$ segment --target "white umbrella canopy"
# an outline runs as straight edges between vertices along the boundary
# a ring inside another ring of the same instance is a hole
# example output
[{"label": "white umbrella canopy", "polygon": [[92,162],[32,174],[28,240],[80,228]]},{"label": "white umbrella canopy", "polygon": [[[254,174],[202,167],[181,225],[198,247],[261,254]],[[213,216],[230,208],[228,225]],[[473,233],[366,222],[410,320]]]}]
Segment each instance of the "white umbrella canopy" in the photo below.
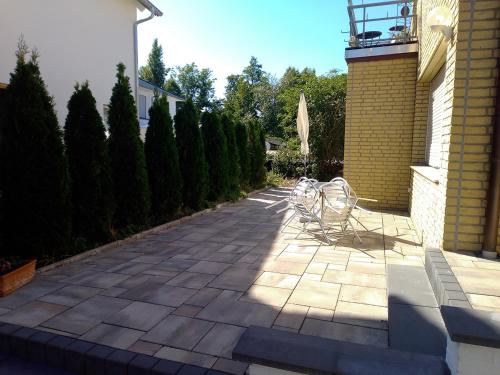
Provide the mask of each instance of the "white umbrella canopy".
[{"label": "white umbrella canopy", "polygon": [[305,97],[303,90],[301,90],[298,110],[297,119],[297,128],[298,134],[301,140],[301,153],[306,156],[309,154],[308,138],[309,132],[309,122],[308,118],[307,105]]}]

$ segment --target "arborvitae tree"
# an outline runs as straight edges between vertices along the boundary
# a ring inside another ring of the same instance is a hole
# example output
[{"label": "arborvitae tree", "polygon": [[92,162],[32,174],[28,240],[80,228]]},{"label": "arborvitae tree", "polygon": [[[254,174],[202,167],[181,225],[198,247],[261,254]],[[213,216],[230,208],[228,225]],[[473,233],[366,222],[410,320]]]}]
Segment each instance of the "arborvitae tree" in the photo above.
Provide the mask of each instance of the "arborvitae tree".
[{"label": "arborvitae tree", "polygon": [[228,192],[228,185],[229,165],[227,143],[225,135],[221,125],[220,117],[215,112],[204,112],[201,119],[202,125],[202,133],[204,144],[205,156],[208,164],[209,180],[209,190],[208,199],[215,201],[225,197]]},{"label": "arborvitae tree", "polygon": [[150,205],[150,197],[147,174],[145,164],[144,147],[140,137],[136,106],[132,94],[128,77],[124,75],[125,67],[121,62],[117,67],[117,82],[113,88],[109,109],[108,121],[109,125],[109,151],[111,162],[112,177],[116,207],[115,214],[115,223],[118,228],[123,228],[132,225],[144,225],[148,217]]},{"label": "arborvitae tree", "polygon": [[248,145],[249,143],[250,177],[250,184],[255,187],[259,187],[264,183],[266,174],[265,167],[265,142],[264,135],[257,121],[251,119],[248,126],[249,140]]},{"label": "arborvitae tree", "polygon": [[235,196],[235,194],[239,194],[240,184],[240,170],[238,150],[236,139],[235,126],[234,122],[227,114],[223,114],[221,117],[222,128],[226,137],[228,154],[228,192],[230,198]]},{"label": "arborvitae tree", "polygon": [[0,122],[0,178],[3,190],[1,194],[5,218],[2,229],[4,233],[3,255],[51,259],[62,254],[69,241],[71,220],[67,164],[61,132],[53,106],[53,102],[47,91],[39,69],[36,52],[32,52],[30,61],[26,60],[28,49],[21,39],[17,53],[17,62],[4,96],[3,117]]},{"label": "arborvitae tree", "polygon": [[67,153],[72,196],[73,238],[84,238],[92,244],[108,240],[111,236],[111,232],[113,213],[112,184],[109,158],[106,141],[105,130],[101,117],[96,108],[96,102],[89,87],[87,81],[80,86],[76,85],[75,90],[68,103],[68,114],[66,119],[64,136]]},{"label": "arborvitae tree", "polygon": [[170,217],[178,211],[181,205],[182,193],[182,183],[177,150],[173,133],[173,129],[172,120],[169,113],[169,107],[166,97],[162,96],[155,99],[153,104],[149,110],[149,125],[146,132],[145,139],[145,155],[151,193],[152,212],[156,219],[163,220]]},{"label": "arborvitae tree", "polygon": [[245,188],[247,188],[249,183],[250,171],[250,167],[248,151],[248,131],[246,126],[242,122],[238,121],[235,127],[236,141],[238,152],[238,157],[240,169],[240,185]]},{"label": "arborvitae tree", "polygon": [[179,158],[179,162],[183,183],[183,202],[185,206],[195,210],[201,208],[206,204],[206,200],[208,189],[208,174],[204,151],[204,147],[199,126],[199,115],[192,101],[188,99],[177,113],[175,117],[175,123],[176,141]]}]

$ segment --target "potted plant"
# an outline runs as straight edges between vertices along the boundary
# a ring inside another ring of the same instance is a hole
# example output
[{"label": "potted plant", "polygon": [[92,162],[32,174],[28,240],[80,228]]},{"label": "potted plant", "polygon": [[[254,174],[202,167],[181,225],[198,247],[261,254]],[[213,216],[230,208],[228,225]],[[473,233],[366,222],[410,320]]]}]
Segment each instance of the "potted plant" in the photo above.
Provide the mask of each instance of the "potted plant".
[{"label": "potted plant", "polygon": [[36,259],[23,260],[15,257],[13,258],[0,258],[0,297],[5,296],[28,283],[35,277]]}]

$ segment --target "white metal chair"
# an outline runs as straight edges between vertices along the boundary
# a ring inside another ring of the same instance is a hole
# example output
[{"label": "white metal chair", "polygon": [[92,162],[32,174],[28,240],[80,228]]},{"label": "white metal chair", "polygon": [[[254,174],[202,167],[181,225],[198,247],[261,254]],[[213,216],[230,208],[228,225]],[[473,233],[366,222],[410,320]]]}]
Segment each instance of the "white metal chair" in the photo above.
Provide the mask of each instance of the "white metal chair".
[{"label": "white metal chair", "polygon": [[[363,200],[369,202],[377,202],[377,201],[373,199],[361,198],[356,195],[353,188],[351,186],[344,178],[340,177],[335,177],[329,182],[340,182],[347,186],[348,188],[357,198],[356,204],[353,210],[356,209],[363,212],[370,214],[372,214],[372,212],[358,205],[358,201]],[[355,216],[354,216],[351,211],[351,218],[355,220],[358,223],[367,231],[369,231],[369,229]]]},{"label": "white metal chair", "polygon": [[[322,194],[322,211],[321,215],[322,227],[330,228],[336,225],[340,226],[341,233],[345,234],[347,227],[351,227],[357,239],[362,242],[354,226],[351,221],[352,216],[352,210],[356,207],[358,200],[357,195],[347,182],[347,181],[342,178],[336,178],[321,186]],[[332,241],[327,237],[328,242]]]},{"label": "white metal chair", "polygon": [[290,192],[289,197],[287,198],[288,206],[276,212],[280,213],[283,211],[290,209],[294,209],[293,214],[285,221],[284,225],[281,230],[282,233],[285,229],[297,215],[297,211],[294,208],[298,201],[298,197],[304,194],[307,188],[307,183],[308,179],[305,177],[300,177],[297,181],[294,187]]},{"label": "white metal chair", "polygon": [[286,222],[282,230],[283,231],[291,222],[294,218],[298,218],[299,222],[302,223],[302,228],[300,232],[298,232],[295,238],[297,238],[308,229],[309,224],[314,223],[318,224],[325,238],[330,245],[330,240],[327,235],[321,219],[321,192],[317,189],[315,185],[318,181],[305,178],[298,182],[291,195],[291,202],[294,213]]}]

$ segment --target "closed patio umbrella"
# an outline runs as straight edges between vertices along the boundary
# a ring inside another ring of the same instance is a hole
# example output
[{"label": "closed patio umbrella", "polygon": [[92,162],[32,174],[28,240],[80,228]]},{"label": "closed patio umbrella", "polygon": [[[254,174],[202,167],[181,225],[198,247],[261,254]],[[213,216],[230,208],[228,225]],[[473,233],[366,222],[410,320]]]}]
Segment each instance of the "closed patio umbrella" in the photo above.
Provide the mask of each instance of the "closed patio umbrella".
[{"label": "closed patio umbrella", "polygon": [[297,129],[301,142],[301,152],[304,156],[304,177],[306,174],[306,166],[307,156],[309,153],[308,139],[309,131],[309,123],[307,109],[307,105],[305,97],[303,90],[301,90],[298,110],[297,119]]}]

